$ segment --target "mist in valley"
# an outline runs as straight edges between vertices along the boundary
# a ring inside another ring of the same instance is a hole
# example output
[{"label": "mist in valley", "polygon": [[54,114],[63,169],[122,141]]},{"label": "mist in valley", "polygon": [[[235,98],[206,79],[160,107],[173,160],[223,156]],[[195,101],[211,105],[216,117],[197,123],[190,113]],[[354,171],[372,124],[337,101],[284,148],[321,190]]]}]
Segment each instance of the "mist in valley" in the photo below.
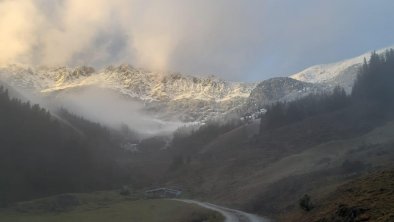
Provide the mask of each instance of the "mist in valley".
[{"label": "mist in valley", "polygon": [[321,1],[301,0],[297,2],[265,0],[232,1],[140,0],[0,0],[0,221],[57,221],[216,222],[357,222],[388,222],[394,219],[394,65],[392,1]]},{"label": "mist in valley", "polygon": [[120,130],[123,125],[126,125],[130,130],[135,132],[140,138],[144,138],[156,135],[169,135],[179,127],[185,124],[179,121],[167,121],[161,120],[151,114],[150,116],[145,110],[145,107],[142,101],[133,101],[133,99],[127,96],[123,96],[116,92],[110,90],[97,87],[87,87],[89,88],[77,89],[73,92],[60,92],[52,98],[47,98],[55,103],[57,108],[62,107],[77,115],[82,116],[91,121],[100,123],[104,125],[115,129]]}]

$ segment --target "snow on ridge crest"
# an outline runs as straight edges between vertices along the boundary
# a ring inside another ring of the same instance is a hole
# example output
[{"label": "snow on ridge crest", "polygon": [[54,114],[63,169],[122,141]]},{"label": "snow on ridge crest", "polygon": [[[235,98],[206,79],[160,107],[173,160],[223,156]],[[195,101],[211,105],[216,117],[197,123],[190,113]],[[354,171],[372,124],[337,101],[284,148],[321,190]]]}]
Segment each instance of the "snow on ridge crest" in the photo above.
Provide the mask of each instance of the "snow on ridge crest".
[{"label": "snow on ridge crest", "polygon": [[117,90],[124,94],[143,100],[151,100],[158,101],[190,99],[213,101],[219,102],[238,98],[244,98],[248,97],[255,84],[240,83],[224,81],[213,76],[203,77],[197,77],[176,73],[155,72],[133,67],[129,65],[109,66],[100,71],[96,71],[93,67],[82,66],[74,68],[60,67],[40,67],[34,68],[18,65],[10,65],[6,67],[0,68],[1,76],[19,87],[33,89],[42,93],[49,93],[61,90],[71,89],[76,87],[95,86]]},{"label": "snow on ridge crest", "polygon": [[[317,65],[308,68],[302,71],[292,75],[289,77],[297,80],[312,83],[319,83],[326,84],[330,86],[338,85],[344,87],[346,91],[350,92],[357,75],[358,70],[361,66],[365,59],[369,59],[371,52],[367,52],[359,56],[349,59],[334,63]],[[394,48],[394,46],[391,46],[375,51],[379,54],[384,53],[387,49]]]}]

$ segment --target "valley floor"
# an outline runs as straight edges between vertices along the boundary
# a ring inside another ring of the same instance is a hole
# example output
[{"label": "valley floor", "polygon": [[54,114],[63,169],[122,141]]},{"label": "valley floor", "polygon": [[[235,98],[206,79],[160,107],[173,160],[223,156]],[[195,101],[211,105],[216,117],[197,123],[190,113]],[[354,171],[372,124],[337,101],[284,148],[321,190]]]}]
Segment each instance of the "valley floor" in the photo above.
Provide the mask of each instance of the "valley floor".
[{"label": "valley floor", "polygon": [[15,222],[76,222],[80,221],[85,222],[105,222],[109,221],[124,222],[195,222],[199,221],[220,222],[224,221],[223,217],[220,213],[192,204],[171,200],[152,199],[146,200],[134,200],[120,199],[112,194],[104,193],[98,194],[68,194],[21,203],[6,209],[0,210],[0,221]]},{"label": "valley floor", "polygon": [[251,214],[237,210],[224,207],[209,203],[201,202],[193,200],[180,199],[177,201],[198,205],[204,207],[204,208],[216,211],[222,214],[225,218],[225,222],[268,222],[271,220],[252,214]]}]

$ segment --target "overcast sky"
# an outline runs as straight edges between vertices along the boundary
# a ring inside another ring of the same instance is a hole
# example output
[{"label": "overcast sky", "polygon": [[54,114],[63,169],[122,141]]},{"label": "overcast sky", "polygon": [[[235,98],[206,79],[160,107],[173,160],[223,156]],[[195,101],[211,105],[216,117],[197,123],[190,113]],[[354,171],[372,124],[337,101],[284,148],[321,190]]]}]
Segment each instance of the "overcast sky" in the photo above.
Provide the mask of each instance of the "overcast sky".
[{"label": "overcast sky", "polygon": [[100,67],[112,64],[126,63],[151,69],[176,71],[194,74],[214,74],[226,79],[246,81],[254,81],[276,76],[287,76],[309,66],[316,64],[333,62],[358,55],[371,50],[383,48],[394,44],[394,0],[388,0],[192,0],[27,0],[0,0],[0,63],[25,63],[37,65],[89,65]]}]

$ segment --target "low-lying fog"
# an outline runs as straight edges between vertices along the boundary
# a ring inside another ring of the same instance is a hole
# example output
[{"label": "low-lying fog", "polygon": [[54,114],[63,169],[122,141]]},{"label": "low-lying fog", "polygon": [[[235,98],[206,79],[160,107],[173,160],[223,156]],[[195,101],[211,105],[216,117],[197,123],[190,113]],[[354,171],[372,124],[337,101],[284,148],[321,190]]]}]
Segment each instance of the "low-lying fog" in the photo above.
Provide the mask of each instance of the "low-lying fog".
[{"label": "low-lying fog", "polygon": [[110,90],[97,87],[87,87],[89,88],[79,89],[73,92],[62,92],[52,98],[57,106],[62,106],[73,113],[95,122],[99,122],[103,124],[114,128],[118,128],[122,125],[125,124],[132,130],[146,136],[158,134],[165,134],[173,131],[184,124],[182,122],[168,121],[160,120],[144,112],[144,106],[142,102],[134,101],[129,97],[119,95],[119,94]]},{"label": "low-lying fog", "polygon": [[111,90],[98,87],[92,86],[72,90],[62,91],[45,95],[38,93],[32,93],[26,90],[17,88],[12,90],[11,96],[20,98],[24,101],[30,101],[31,104],[37,103],[54,113],[61,108],[64,108],[70,112],[91,121],[100,123],[111,128],[118,129],[125,125],[142,137],[148,137],[154,135],[161,135],[171,133],[181,126],[186,124],[180,121],[167,121],[161,120],[149,114],[145,111],[143,102],[134,100],[128,96],[122,95]]}]

